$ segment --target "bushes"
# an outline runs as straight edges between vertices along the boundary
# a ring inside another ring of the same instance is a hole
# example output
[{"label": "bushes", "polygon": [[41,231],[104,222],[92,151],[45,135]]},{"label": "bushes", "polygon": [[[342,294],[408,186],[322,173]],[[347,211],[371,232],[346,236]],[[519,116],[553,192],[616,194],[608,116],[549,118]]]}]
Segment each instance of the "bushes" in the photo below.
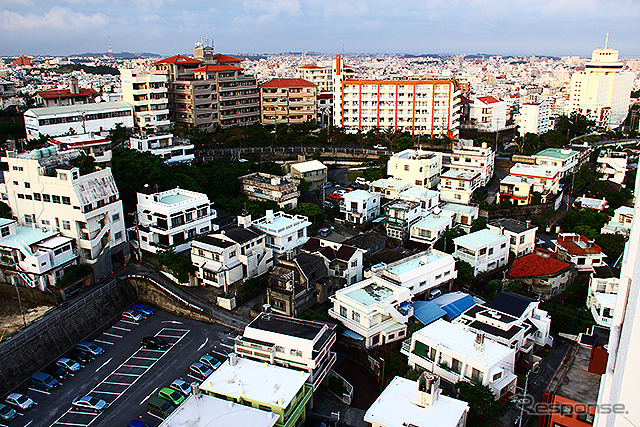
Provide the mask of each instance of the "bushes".
[{"label": "bushes", "polygon": [[78,264],[66,268],[63,277],[56,283],[55,287],[59,289],[63,289],[76,283],[81,280],[85,278],[93,272],[90,266],[83,264]]},{"label": "bushes", "polygon": [[155,256],[159,264],[168,270],[182,283],[188,282],[190,274],[194,273],[196,269],[192,264],[190,259],[181,254],[176,254],[173,248],[169,248],[165,250],[159,250]]}]

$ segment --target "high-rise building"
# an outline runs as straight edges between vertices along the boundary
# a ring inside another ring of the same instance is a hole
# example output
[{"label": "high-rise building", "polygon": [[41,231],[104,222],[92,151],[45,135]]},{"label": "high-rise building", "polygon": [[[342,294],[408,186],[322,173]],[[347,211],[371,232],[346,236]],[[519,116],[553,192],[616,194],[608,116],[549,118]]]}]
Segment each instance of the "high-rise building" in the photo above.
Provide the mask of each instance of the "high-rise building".
[{"label": "high-rise building", "polygon": [[159,131],[164,131],[169,130],[170,126],[169,115],[169,101],[167,76],[163,74],[143,73],[139,73],[131,69],[120,69],[123,100],[133,106],[134,120],[136,128],[144,130]]},{"label": "high-rise building", "polygon": [[235,125],[250,125],[258,122],[260,117],[259,97],[256,78],[245,74],[240,66],[241,59],[213,53],[213,46],[198,42],[194,49],[194,58],[177,55],[154,62],[155,72],[167,75],[169,83],[169,106],[172,120],[206,131],[212,131],[218,127],[225,128]]},{"label": "high-rise building", "polygon": [[548,100],[544,100],[540,102],[522,104],[520,111],[519,133],[522,137],[527,133],[531,133],[539,135],[553,129],[553,123],[550,119],[551,111],[551,107]]},{"label": "high-rise building", "polygon": [[618,50],[609,48],[605,44],[605,48],[598,48],[593,51],[591,61],[587,62],[584,71],[574,73],[571,79],[571,89],[569,105],[569,111],[582,114],[595,121],[597,126],[614,128],[622,124],[627,116],[630,103],[630,94],[632,89],[635,73],[624,71],[624,64],[618,61]]},{"label": "high-rise building", "polygon": [[273,79],[260,85],[261,117],[261,124],[266,125],[289,124],[301,124],[307,122],[316,120],[317,116],[317,88],[315,84],[304,79]]},{"label": "high-rise building", "polygon": [[[637,361],[637,356],[640,352],[640,283],[640,264],[638,260],[640,253],[640,221],[633,220],[630,235],[625,247],[621,273],[609,340],[608,349],[609,354],[606,370],[601,379],[596,412],[595,425],[599,427],[640,426],[640,366]],[[640,218],[640,207],[637,203],[634,209],[634,218]],[[639,194],[640,188],[640,176],[636,181],[635,194]]]}]

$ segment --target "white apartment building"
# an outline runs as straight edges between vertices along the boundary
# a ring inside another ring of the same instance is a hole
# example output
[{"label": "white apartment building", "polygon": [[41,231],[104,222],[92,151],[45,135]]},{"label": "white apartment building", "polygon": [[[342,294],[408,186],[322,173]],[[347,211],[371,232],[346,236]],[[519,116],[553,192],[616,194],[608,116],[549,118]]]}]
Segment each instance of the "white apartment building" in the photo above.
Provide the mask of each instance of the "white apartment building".
[{"label": "white apartment building", "polygon": [[453,220],[454,214],[442,212],[438,207],[434,211],[426,216],[424,216],[410,227],[410,231],[409,240],[429,245],[433,245],[443,234],[447,230],[453,227]]},{"label": "white apartment building", "polygon": [[249,199],[262,201],[269,200],[278,203],[279,207],[284,209],[291,210],[297,207],[300,194],[298,190],[299,180],[260,172],[256,172],[238,178],[241,185],[241,192],[249,197]]},{"label": "white apartment building", "polygon": [[307,241],[307,229],[311,224],[306,216],[298,215],[290,215],[280,211],[275,213],[271,210],[267,210],[265,217],[258,219],[253,222],[254,226],[266,234],[266,247],[272,249],[276,257],[280,256],[301,246]]},{"label": "white apartment building", "polygon": [[[551,319],[547,312],[539,308],[540,300],[527,297],[516,293],[508,292],[500,292],[487,307],[517,318],[521,325],[526,325],[529,329],[535,344],[541,346],[553,346],[553,338],[551,335]],[[529,328],[531,323],[536,328]]]},{"label": "white apartment building", "polygon": [[447,292],[451,290],[454,281],[457,276],[457,272],[455,268],[455,260],[452,255],[434,249],[430,249],[407,258],[388,264],[374,266],[365,276],[375,276],[380,277],[393,284],[407,288],[413,296],[425,294],[429,295],[437,290],[441,292]]},{"label": "white apartment building", "polygon": [[302,181],[303,180],[309,183],[311,190],[320,189],[327,181],[327,167],[321,162],[317,160],[312,160],[308,161],[305,161],[293,163],[285,165],[292,178]]},{"label": "white apartment building", "polygon": [[569,103],[570,112],[575,111],[586,116],[590,119],[595,121],[597,126],[612,129],[622,124],[628,113],[630,102],[630,96],[636,73],[629,71],[623,71],[625,65],[618,60],[618,51],[605,46],[605,48],[598,48],[593,51],[591,61],[586,63],[584,71],[574,73],[571,78],[571,89]]},{"label": "white apartment building", "polygon": [[[530,204],[533,191],[534,178],[523,176],[506,175],[500,182],[499,187],[499,191],[496,198],[496,205],[506,200],[510,201],[514,206]],[[543,195],[543,201],[545,198]]]},{"label": "white apartment building", "polygon": [[420,203],[406,200],[397,199],[386,203],[383,208],[384,223],[387,235],[392,238],[399,240],[403,240],[409,236],[411,226],[421,218],[421,214]]},{"label": "white apartment building", "polygon": [[334,278],[337,287],[342,287],[353,284],[362,280],[363,276],[363,257],[366,252],[363,250],[347,244],[337,243],[329,240],[310,237],[302,247],[303,251],[320,256],[324,261],[328,277]]},{"label": "white apartment building", "polygon": [[510,169],[510,176],[526,178],[530,180],[532,190],[541,193],[543,198],[543,202],[545,201],[547,196],[551,194],[556,194],[559,192],[560,168],[559,166],[544,165],[536,165],[517,163]]},{"label": "white apartment building", "polygon": [[486,186],[493,177],[495,168],[495,153],[493,149],[485,143],[482,143],[480,147],[473,146],[473,140],[466,140],[462,139],[453,147],[453,151],[450,157],[450,162],[449,166],[450,170],[467,171],[480,173],[482,181],[482,186]]},{"label": "white apartment building", "polygon": [[343,198],[340,202],[340,212],[344,215],[345,221],[354,224],[364,224],[376,218],[380,215],[380,194],[363,190],[356,190],[344,194]]},{"label": "white apartment building", "polygon": [[71,129],[75,134],[98,133],[108,132],[119,124],[126,128],[133,128],[133,110],[130,104],[123,101],[117,102],[108,102],[28,109],[23,115],[28,140],[38,139],[42,135],[48,135],[52,137],[66,135]]},{"label": "white apartment building", "polygon": [[492,96],[486,96],[482,97],[471,97],[472,102],[469,106],[469,119],[478,127],[490,132],[500,131],[506,127],[507,113],[507,103]]},{"label": "white apartment building", "polygon": [[144,73],[129,69],[121,69],[120,73],[123,101],[131,105],[133,109],[135,125],[137,129],[158,132],[166,131],[170,129],[169,111],[169,103],[168,82],[167,75],[163,74]]},{"label": "white apartment building", "polygon": [[441,175],[438,187],[440,194],[440,199],[444,202],[449,202],[463,204],[469,204],[475,190],[482,186],[482,179],[480,173],[463,170],[449,170]]},{"label": "white apartment building", "polygon": [[334,94],[335,106],[335,121],[348,132],[366,132],[375,129],[385,129],[390,128],[401,131],[411,132],[412,136],[417,134],[428,135],[432,138],[437,137],[446,137],[457,139],[459,132],[460,93],[454,80],[432,80],[409,77],[401,80],[342,80],[339,86],[335,86]]},{"label": "white apartment building", "polygon": [[206,194],[176,188],[161,192],[155,192],[146,184],[137,194],[137,206],[138,238],[140,249],[148,252],[155,253],[159,250],[173,248],[176,253],[190,249],[190,241],[200,235],[206,234],[217,229],[213,221],[217,216],[216,212]]},{"label": "white apartment building", "polygon": [[[401,194],[407,190],[411,188],[415,188],[408,183],[390,178],[381,178],[370,183],[368,191],[378,193],[384,198],[389,199],[399,199]],[[405,200],[409,200],[406,197]]]},{"label": "white apartment building", "polygon": [[600,152],[597,161],[597,166],[598,172],[604,175],[600,178],[603,180],[608,180],[618,184],[623,185],[625,179],[627,167],[627,153],[623,152],[617,152],[610,150],[604,150]]},{"label": "white apartment building", "polygon": [[412,186],[400,192],[396,198],[413,202],[420,202],[421,216],[425,216],[432,212],[439,205],[440,199],[440,193],[437,191],[429,189],[425,187],[414,187]]},{"label": "white apartment building", "polygon": [[370,348],[402,339],[406,336],[407,323],[413,312],[411,304],[411,293],[408,288],[393,284],[381,278],[375,276],[339,290],[330,298],[333,305],[329,310],[329,315],[339,321],[348,329],[353,332],[352,336],[360,340],[365,348]]},{"label": "white apartment building", "polygon": [[551,148],[547,148],[531,156],[535,159],[536,164],[545,167],[555,168],[559,166],[560,178],[562,178],[577,171],[581,154],[580,152],[569,149]]},{"label": "white apartment building", "polygon": [[450,323],[442,319],[438,320],[413,333],[412,337],[403,343],[401,353],[408,356],[408,365],[413,368],[426,371],[439,376],[444,380],[453,385],[460,381],[471,381],[489,387],[498,399],[509,392],[515,393],[517,377],[514,373],[516,350],[497,342],[484,338],[483,334],[475,333],[468,330],[463,325]]},{"label": "white apartment building", "polygon": [[58,231],[61,235],[75,240],[80,258],[93,267],[95,277],[102,277],[112,271],[111,254],[124,250],[127,241],[122,204],[116,184],[109,167],[81,176],[79,168],[73,165],[74,160],[81,154],[78,150],[71,150],[53,154],[45,149],[35,152],[19,154],[11,153],[1,159],[8,165],[4,175],[4,183],[0,187],[0,192],[6,195],[6,201],[20,225]]},{"label": "white apartment building", "polygon": [[4,283],[20,284],[25,286],[32,287],[45,291],[51,286],[55,286],[58,280],[62,278],[67,267],[77,264],[78,258],[74,251],[74,244],[73,239],[61,236],[59,232],[17,225],[17,220],[0,218],[0,276]]},{"label": "white apartment building", "polygon": [[188,139],[176,137],[171,133],[163,133],[159,132],[150,134],[143,133],[131,135],[129,141],[129,145],[131,149],[143,152],[148,151],[157,156],[163,159],[165,163],[184,162],[190,162],[195,158],[194,153],[194,146]]},{"label": "white apartment building", "polygon": [[553,122],[549,119],[551,118],[552,108],[550,102],[547,100],[543,100],[535,103],[525,103],[520,107],[519,126],[519,132],[522,137],[527,133],[530,133],[540,135],[548,131],[553,129]]},{"label": "white apartment building", "polygon": [[493,270],[507,265],[509,258],[509,247],[510,237],[485,229],[462,236],[453,239],[455,247],[454,257],[467,262],[474,268],[474,275],[484,272]]},{"label": "white apartment building", "polygon": [[235,341],[234,350],[239,356],[288,368],[305,371],[310,374],[309,383],[316,391],[320,386],[336,361],[336,354],[330,350],[336,339],[336,324],[297,319],[266,312],[262,312],[245,327],[242,337],[238,336]]},{"label": "white apartment building", "polygon": [[48,141],[53,147],[54,145],[57,151],[65,151],[69,149],[75,149],[80,150],[86,154],[93,157],[97,163],[109,163],[112,158],[111,141],[101,135],[91,134],[84,134],[54,137]]},{"label": "white apartment building", "polygon": [[387,166],[387,173],[393,178],[413,186],[424,186],[428,188],[433,188],[438,184],[440,175],[442,170],[442,155],[439,153],[430,152],[419,150],[408,149],[394,154],[389,160]]},{"label": "white apartment building", "polygon": [[446,214],[449,213],[453,215],[453,226],[459,226],[465,230],[469,231],[474,220],[478,219],[479,213],[479,208],[476,206],[463,205],[452,203],[447,203],[441,206],[442,214]]},{"label": "white apartment building", "polygon": [[309,64],[298,67],[298,71],[299,77],[316,85],[318,89],[318,93],[325,92],[333,93],[334,88],[333,73],[333,68],[331,65],[322,67],[314,64]]},{"label": "white apartment building", "polygon": [[597,245],[594,241],[575,233],[561,233],[554,242],[558,259],[575,264],[577,271],[593,271],[593,267],[600,267],[606,265],[603,259],[607,256],[602,251],[601,247]]},{"label": "white apartment building", "polygon": [[632,207],[622,206],[614,211],[614,216],[610,218],[608,223],[604,225],[601,229],[601,234],[623,234],[629,236],[633,220],[634,210]]},{"label": "white apartment building", "polygon": [[609,266],[595,267],[590,276],[586,306],[591,312],[596,323],[600,326],[610,328],[612,324],[620,282],[620,270]]},{"label": "white apartment building", "polygon": [[517,258],[533,252],[535,248],[536,233],[538,228],[537,226],[532,226],[530,221],[523,222],[512,219],[501,219],[497,220],[494,220],[488,223],[487,228],[491,231],[510,237],[510,243],[509,247],[510,251],[514,253]]}]

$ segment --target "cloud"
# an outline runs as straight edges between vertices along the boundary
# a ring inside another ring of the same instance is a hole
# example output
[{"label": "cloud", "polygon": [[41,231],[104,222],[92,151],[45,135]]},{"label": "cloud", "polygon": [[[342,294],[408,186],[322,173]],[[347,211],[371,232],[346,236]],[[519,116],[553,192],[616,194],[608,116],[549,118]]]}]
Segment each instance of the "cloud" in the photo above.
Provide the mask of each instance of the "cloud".
[{"label": "cloud", "polygon": [[101,13],[96,13],[88,15],[74,11],[68,8],[59,7],[55,7],[41,15],[31,14],[22,14],[8,10],[0,11],[0,29],[11,31],[59,30],[60,31],[93,29],[106,26],[110,19],[105,15]]},{"label": "cloud", "polygon": [[326,19],[342,18],[353,19],[362,19],[369,11],[368,7],[363,4],[358,4],[354,2],[340,2],[336,3],[332,3],[328,4],[325,8],[324,15]]}]

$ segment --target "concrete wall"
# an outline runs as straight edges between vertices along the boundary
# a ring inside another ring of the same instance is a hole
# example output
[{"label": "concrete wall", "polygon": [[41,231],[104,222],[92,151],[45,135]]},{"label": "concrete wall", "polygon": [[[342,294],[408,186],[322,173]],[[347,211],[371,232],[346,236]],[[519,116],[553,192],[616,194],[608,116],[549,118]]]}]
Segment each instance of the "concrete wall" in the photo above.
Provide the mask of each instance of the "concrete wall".
[{"label": "concrete wall", "polygon": [[0,396],[22,385],[26,385],[31,375],[66,354],[77,342],[95,337],[110,325],[121,313],[125,309],[136,301],[136,295],[128,285],[114,283],[110,285],[104,285],[71,304],[58,307],[41,319],[33,323],[0,345]]}]

